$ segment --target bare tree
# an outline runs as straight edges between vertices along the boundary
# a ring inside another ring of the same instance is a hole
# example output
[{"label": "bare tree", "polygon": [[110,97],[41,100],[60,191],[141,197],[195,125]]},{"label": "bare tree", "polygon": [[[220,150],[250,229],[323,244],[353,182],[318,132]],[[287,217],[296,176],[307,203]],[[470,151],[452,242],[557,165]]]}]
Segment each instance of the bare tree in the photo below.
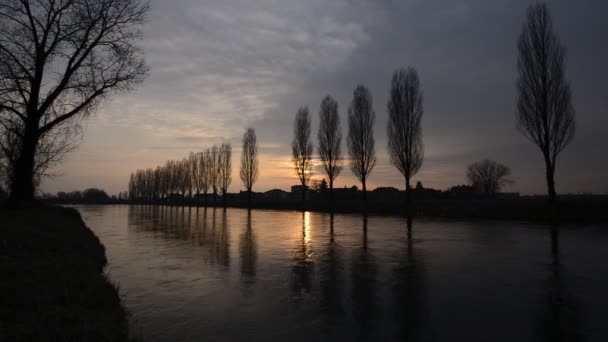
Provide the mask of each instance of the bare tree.
[{"label": "bare tree", "polygon": [[411,204],[411,178],[418,172],[422,165],[424,155],[422,137],[421,121],[424,110],[423,105],[423,96],[417,71],[412,66],[405,69],[398,69],[393,75],[388,104],[388,110],[389,118],[387,130],[388,140],[388,153],[392,164],[401,172],[405,179],[408,209]]},{"label": "bare tree", "polygon": [[292,143],[292,154],[295,170],[302,186],[302,200],[304,201],[306,197],[306,188],[312,174],[312,170],[313,166],[312,162],[313,144],[310,137],[311,133],[311,120],[307,106],[299,108],[294,121],[294,137]]},{"label": "bare tree", "polygon": [[215,145],[208,151],[208,162],[209,182],[213,192],[213,198],[214,206],[217,202],[217,198],[219,187],[220,178],[219,171],[219,148]]},{"label": "bare tree", "polygon": [[373,109],[372,97],[368,89],[362,85],[358,85],[353,92],[353,98],[349,106],[348,113],[348,120],[349,130],[347,140],[347,144],[350,156],[350,166],[352,173],[362,182],[363,199],[366,200],[366,182],[376,163],[373,132],[373,127],[375,119],[375,113]]},{"label": "bare tree", "polygon": [[241,165],[240,172],[240,177],[248,193],[248,206],[251,207],[251,197],[253,184],[257,181],[259,169],[257,139],[256,134],[253,128],[248,128],[243,136],[242,143]]},{"label": "bare tree", "polygon": [[181,194],[182,204],[185,202],[186,194],[190,188],[190,180],[191,182],[190,173],[190,168],[189,159],[185,158],[178,162],[177,163],[177,172],[178,186],[180,194]]},{"label": "bare tree", "polygon": [[201,160],[199,162],[201,169],[201,189],[204,195],[205,201],[205,206],[207,206],[207,196],[209,188],[211,184],[211,158],[209,148],[202,154]]},{"label": "bare tree", "polygon": [[201,183],[200,182],[200,177],[199,160],[200,154],[191,152],[188,158],[190,174],[190,183],[189,194],[190,200],[189,204],[192,205],[194,196],[192,195],[196,195],[196,199],[198,200],[198,196],[200,192]]},{"label": "bare tree", "polygon": [[470,165],[468,167],[467,177],[473,186],[479,191],[487,195],[492,195],[500,191],[505,186],[512,183],[512,181],[506,178],[512,173],[507,166],[489,159],[484,159],[483,161],[477,162]]},{"label": "bare tree", "polygon": [[321,102],[319,114],[320,121],[318,133],[318,137],[319,145],[318,149],[320,158],[326,173],[327,173],[329,181],[330,196],[333,201],[333,185],[335,180],[342,170],[342,154],[341,149],[342,135],[339,115],[338,112],[338,103],[328,94]]},{"label": "bare tree", "polygon": [[220,187],[222,193],[224,208],[227,203],[227,199],[228,189],[232,179],[231,155],[232,149],[230,144],[222,144],[219,149],[218,168]]},{"label": "bare tree", "polygon": [[[41,142],[59,128],[77,124],[79,120],[89,115],[108,95],[129,90],[143,81],[148,69],[143,59],[143,52],[135,44],[141,37],[141,27],[148,9],[148,4],[140,0],[96,0],[84,1],[62,0],[43,0],[33,1],[7,0],[0,2],[0,126],[3,131],[9,130],[18,137],[17,154],[14,159],[11,183],[11,199],[17,201],[29,201],[33,199],[35,184],[36,160]],[[55,148],[52,154],[58,154]]]},{"label": "bare tree", "polygon": [[565,75],[565,50],[556,34],[553,32],[552,21],[547,5],[543,2],[532,5],[528,8],[527,19],[519,38],[518,45],[519,56],[517,65],[519,76],[517,81],[518,101],[517,127],[523,135],[534,143],[540,148],[545,161],[549,200],[553,203],[556,199],[556,194],[554,177],[557,157],[573,139],[575,132],[575,111],[571,102],[571,89]]}]

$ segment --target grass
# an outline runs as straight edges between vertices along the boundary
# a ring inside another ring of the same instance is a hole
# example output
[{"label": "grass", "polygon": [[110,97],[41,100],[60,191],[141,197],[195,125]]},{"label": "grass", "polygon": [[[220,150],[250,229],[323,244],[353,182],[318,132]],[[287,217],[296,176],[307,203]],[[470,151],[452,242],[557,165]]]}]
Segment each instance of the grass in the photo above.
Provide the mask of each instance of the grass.
[{"label": "grass", "polygon": [[77,211],[69,208],[49,207],[40,207],[25,209],[0,211],[0,273],[2,277],[0,284],[0,341],[129,341],[127,314],[120,301],[117,289],[109,280],[103,271],[106,264],[105,249],[98,239],[85,225]]}]

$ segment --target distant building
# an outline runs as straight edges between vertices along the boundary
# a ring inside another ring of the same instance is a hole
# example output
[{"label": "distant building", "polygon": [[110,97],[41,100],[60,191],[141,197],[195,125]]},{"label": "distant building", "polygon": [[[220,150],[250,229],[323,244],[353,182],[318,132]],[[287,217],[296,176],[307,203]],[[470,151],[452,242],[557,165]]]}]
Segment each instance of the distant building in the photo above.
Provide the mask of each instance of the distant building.
[{"label": "distant building", "polygon": [[334,188],[333,191],[334,199],[341,200],[350,200],[357,199],[358,189],[356,186],[348,187],[344,186],[343,188]]},{"label": "distant building", "polygon": [[[265,198],[265,193],[258,192],[254,192],[252,191],[251,195],[251,199],[252,201],[256,201],[260,199]],[[238,195],[238,200],[242,202],[248,201],[249,197],[248,191],[243,191],[241,190]]]},{"label": "distant building", "polygon": [[291,187],[291,195],[293,198],[300,199],[302,198],[302,193],[303,191],[308,192],[309,188],[308,186],[296,185],[292,186]]},{"label": "distant building", "polygon": [[380,201],[399,201],[400,197],[400,192],[401,191],[396,188],[392,187],[379,187],[370,192],[370,196],[373,200]]},{"label": "distant building", "polygon": [[472,186],[468,185],[457,185],[459,186],[454,186],[447,191],[447,193],[448,197],[463,198],[469,198],[476,197],[477,193],[476,189]]},{"label": "distant building", "polygon": [[502,192],[496,194],[496,197],[500,199],[517,199],[520,197],[520,193],[518,192]]},{"label": "distant building", "polygon": [[[269,200],[274,201],[280,201],[287,200],[289,197],[290,193],[280,189],[273,189],[264,193],[266,198]],[[292,186],[292,190],[293,192],[293,188]]]}]

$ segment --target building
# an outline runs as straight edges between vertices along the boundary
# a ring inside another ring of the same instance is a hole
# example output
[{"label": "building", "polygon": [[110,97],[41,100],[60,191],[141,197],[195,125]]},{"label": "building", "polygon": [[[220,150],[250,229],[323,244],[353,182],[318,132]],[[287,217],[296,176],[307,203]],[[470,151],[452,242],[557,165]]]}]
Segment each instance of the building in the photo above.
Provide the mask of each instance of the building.
[{"label": "building", "polygon": [[293,185],[295,186],[291,186],[291,197],[295,199],[301,199],[303,191],[306,192],[310,191],[308,186],[297,185]]},{"label": "building", "polygon": [[283,201],[289,199],[289,197],[290,193],[280,189],[273,189],[264,193],[264,194],[266,198],[267,199],[271,201]]}]

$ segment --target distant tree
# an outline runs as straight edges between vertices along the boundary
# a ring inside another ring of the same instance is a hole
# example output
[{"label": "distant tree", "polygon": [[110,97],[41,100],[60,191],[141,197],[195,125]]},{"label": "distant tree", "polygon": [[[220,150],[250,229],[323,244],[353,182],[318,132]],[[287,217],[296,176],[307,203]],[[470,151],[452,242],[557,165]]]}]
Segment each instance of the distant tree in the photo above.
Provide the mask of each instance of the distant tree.
[{"label": "distant tree", "polygon": [[349,130],[347,140],[347,144],[350,156],[350,166],[352,173],[362,182],[363,199],[366,200],[366,182],[376,163],[375,149],[374,145],[373,128],[375,117],[371,95],[368,89],[364,85],[359,85],[354,89],[353,97],[348,110],[348,120]]},{"label": "distant tree", "polygon": [[197,153],[190,152],[188,159],[188,165],[189,175],[188,173],[189,181],[189,205],[191,206],[193,203],[194,194],[198,194],[200,191],[200,181],[198,155]]},{"label": "distant tree", "polygon": [[248,202],[248,206],[251,206],[251,197],[253,185],[257,179],[259,170],[258,155],[257,140],[255,132],[253,128],[248,128],[245,133],[242,140],[242,149],[241,160],[240,177],[247,191]]},{"label": "distant tree", "polygon": [[186,194],[191,187],[190,186],[191,177],[190,176],[190,164],[188,159],[185,158],[178,162],[177,167],[177,176],[179,187],[179,191],[181,195],[182,203],[186,197]]},{"label": "distant tree", "polygon": [[508,167],[500,163],[487,159],[472,164],[468,166],[467,178],[468,178],[474,188],[487,195],[492,195],[498,192],[506,185],[507,185],[513,182],[507,178],[511,173]]},{"label": "distant tree", "polygon": [[110,202],[110,198],[104,190],[93,188],[89,188],[91,189],[87,189],[82,192],[82,203],[101,204]]},{"label": "distant tree", "polygon": [[205,206],[208,206],[207,200],[207,196],[209,189],[211,186],[212,168],[213,170],[212,163],[211,154],[208,148],[203,154],[200,162],[202,167],[202,184],[201,189],[204,195],[205,201]]},{"label": "distant tree", "polygon": [[208,155],[209,169],[208,167],[210,185],[212,189],[213,193],[213,199],[214,205],[216,204],[219,187],[220,178],[219,169],[219,148],[215,144],[210,150]]},{"label": "distant tree", "polygon": [[571,102],[571,90],[565,74],[565,50],[558,37],[553,31],[552,20],[546,3],[540,2],[532,5],[528,8],[527,19],[519,38],[518,45],[519,56],[517,65],[519,77],[517,81],[518,101],[517,127],[522,134],[539,147],[544,157],[549,198],[550,202],[556,202],[556,194],[554,177],[557,157],[573,139],[575,132],[575,111]]},{"label": "distant tree", "polygon": [[319,186],[319,191],[323,194],[325,194],[326,193],[328,189],[328,185],[326,180],[323,178]]},{"label": "distant tree", "polygon": [[388,110],[389,118],[387,130],[388,142],[388,152],[391,162],[405,178],[407,204],[411,206],[411,178],[418,172],[422,165],[424,153],[423,148],[421,123],[423,112],[423,96],[417,71],[412,66],[405,69],[398,69],[393,75],[388,104]]},{"label": "distant tree", "polygon": [[422,185],[421,181],[418,181],[416,184],[416,190],[424,190],[423,183]]},{"label": "distant tree", "polygon": [[0,3],[0,137],[11,136],[11,145],[7,145],[4,139],[0,140],[2,148],[11,150],[10,196],[13,201],[32,201],[37,183],[36,175],[44,174],[42,169],[72,149],[75,134],[82,119],[90,115],[103,100],[112,94],[127,91],[143,81],[148,69],[143,59],[142,50],[135,44],[141,37],[141,27],[148,9],[147,3],[140,0],[91,0],[87,1],[49,0],[27,1],[7,0]]},{"label": "distant tree", "polygon": [[319,156],[329,180],[329,186],[330,196],[333,197],[333,185],[335,180],[342,170],[342,156],[341,149],[342,135],[339,115],[338,112],[338,103],[328,94],[321,102],[319,114],[320,121],[318,133],[318,139],[319,143],[318,148]]},{"label": "distant tree", "polygon": [[310,138],[311,132],[311,121],[307,107],[301,107],[297,112],[294,123],[294,137],[292,143],[292,153],[295,170],[303,189],[302,192],[302,200],[305,200],[306,192],[306,188],[312,174],[313,163],[312,163],[313,145]]},{"label": "distant tree", "polygon": [[231,160],[231,154],[232,150],[230,144],[222,144],[219,149],[218,168],[219,180],[220,188],[222,193],[224,208],[227,203],[227,199],[228,189],[232,179],[231,177],[232,173]]}]

